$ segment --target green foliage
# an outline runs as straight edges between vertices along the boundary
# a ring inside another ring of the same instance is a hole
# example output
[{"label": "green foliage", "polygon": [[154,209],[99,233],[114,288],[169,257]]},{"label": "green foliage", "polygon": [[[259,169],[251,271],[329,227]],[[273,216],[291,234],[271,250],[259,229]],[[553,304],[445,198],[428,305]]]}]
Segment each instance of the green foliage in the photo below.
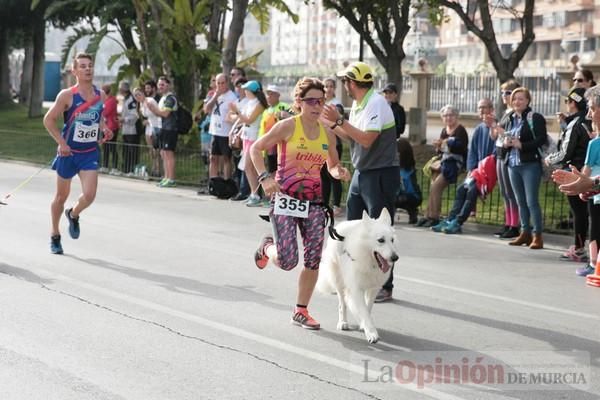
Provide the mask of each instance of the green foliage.
[{"label": "green foliage", "polygon": [[273,8],[281,12],[289,15],[294,23],[297,24],[299,20],[299,16],[291,11],[291,10],[284,1],[276,0],[254,0],[249,3],[248,8],[248,12],[253,15],[256,20],[258,21],[261,34],[265,34],[269,29],[270,25],[270,8]]}]

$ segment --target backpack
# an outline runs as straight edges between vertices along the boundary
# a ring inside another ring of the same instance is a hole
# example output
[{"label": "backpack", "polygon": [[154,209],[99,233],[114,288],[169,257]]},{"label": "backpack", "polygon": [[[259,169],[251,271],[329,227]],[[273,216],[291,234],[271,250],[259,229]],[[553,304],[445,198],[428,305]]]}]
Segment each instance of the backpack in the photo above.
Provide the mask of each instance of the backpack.
[{"label": "backpack", "polygon": [[181,104],[178,104],[178,107],[176,111],[177,130],[178,134],[188,134],[192,127],[193,123],[193,119],[190,111]]},{"label": "backpack", "polygon": [[209,179],[209,194],[215,196],[220,199],[228,199],[232,197],[238,193],[238,189],[236,184],[233,179],[225,179],[221,177],[214,177]]},{"label": "backpack", "polygon": [[[542,161],[549,155],[557,151],[557,143],[555,139],[549,134],[547,134],[547,140],[542,146],[538,148],[538,153]],[[532,115],[533,116],[534,112],[530,111],[526,116],[527,122],[534,138],[536,137],[535,134]]]}]

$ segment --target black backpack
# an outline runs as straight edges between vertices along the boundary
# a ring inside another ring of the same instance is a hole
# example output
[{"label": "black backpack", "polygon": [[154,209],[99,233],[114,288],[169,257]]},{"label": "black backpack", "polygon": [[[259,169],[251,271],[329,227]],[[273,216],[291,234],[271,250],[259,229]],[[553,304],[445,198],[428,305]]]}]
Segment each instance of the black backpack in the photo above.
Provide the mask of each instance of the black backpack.
[{"label": "black backpack", "polygon": [[176,111],[177,129],[178,134],[188,134],[192,127],[193,123],[193,119],[190,111],[182,105],[180,103]]},{"label": "black backpack", "polygon": [[236,184],[233,179],[225,179],[221,177],[214,177],[209,179],[209,194],[217,197],[220,199],[228,199],[234,196],[238,193],[238,189]]}]

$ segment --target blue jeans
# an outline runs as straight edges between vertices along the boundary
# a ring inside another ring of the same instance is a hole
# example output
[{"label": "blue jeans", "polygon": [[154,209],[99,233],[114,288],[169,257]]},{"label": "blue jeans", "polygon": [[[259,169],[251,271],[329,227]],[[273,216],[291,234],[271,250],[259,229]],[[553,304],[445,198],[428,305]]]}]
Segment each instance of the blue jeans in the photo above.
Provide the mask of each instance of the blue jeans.
[{"label": "blue jeans", "polygon": [[523,163],[520,166],[508,167],[509,176],[511,185],[515,194],[519,210],[521,226],[522,232],[531,232],[530,217],[533,217],[533,233],[541,234],[543,229],[543,220],[541,210],[539,203],[539,189],[541,181],[542,171],[542,167],[540,162],[535,161]]},{"label": "blue jeans", "polygon": [[473,179],[468,183],[463,182],[458,188],[453,206],[448,216],[448,221],[456,219],[460,226],[469,218],[470,214],[475,208],[477,200],[478,194],[476,183],[474,179]]},{"label": "blue jeans", "polygon": [[372,218],[378,218],[383,208],[387,208],[393,223],[396,208],[395,206],[396,194],[400,186],[400,176],[399,167],[384,168],[364,171],[355,170],[353,174],[348,193],[347,204],[347,220],[354,220],[361,219],[363,211],[367,211],[367,214]]}]

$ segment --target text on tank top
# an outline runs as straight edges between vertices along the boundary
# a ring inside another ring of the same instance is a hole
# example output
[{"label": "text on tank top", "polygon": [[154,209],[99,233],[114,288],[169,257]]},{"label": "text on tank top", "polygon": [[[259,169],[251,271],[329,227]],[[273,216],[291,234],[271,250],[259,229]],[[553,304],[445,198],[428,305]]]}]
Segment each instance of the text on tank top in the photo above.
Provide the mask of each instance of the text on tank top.
[{"label": "text on tank top", "polygon": [[327,158],[328,152],[328,137],[323,127],[319,122],[319,135],[315,140],[307,139],[299,116],[294,117],[295,125],[294,133],[289,140],[278,145],[278,167],[276,175],[276,179],[280,186],[281,192],[297,199],[318,202],[322,201],[321,180],[320,171]]},{"label": "text on tank top", "polygon": [[85,152],[95,150],[99,139],[100,123],[103,106],[100,95],[100,91],[94,86],[93,88],[95,97],[86,101],[74,85],[71,89],[73,95],[72,106],[63,114],[64,120],[64,125],[61,132],[62,136],[73,152]]}]

